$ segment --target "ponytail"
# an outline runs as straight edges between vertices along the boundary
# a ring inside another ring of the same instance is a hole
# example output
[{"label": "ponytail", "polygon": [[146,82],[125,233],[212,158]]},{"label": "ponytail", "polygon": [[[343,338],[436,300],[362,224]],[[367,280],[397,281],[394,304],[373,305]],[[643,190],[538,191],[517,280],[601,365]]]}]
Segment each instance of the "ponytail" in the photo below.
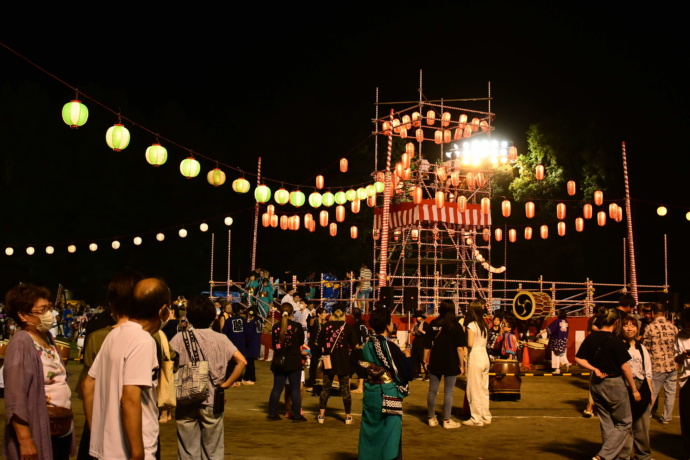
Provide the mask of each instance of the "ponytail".
[{"label": "ponytail", "polygon": [[293,306],[289,303],[285,303],[281,305],[281,313],[282,311],[281,320],[280,341],[283,342],[285,338],[286,330],[287,332],[288,322],[293,312]]}]

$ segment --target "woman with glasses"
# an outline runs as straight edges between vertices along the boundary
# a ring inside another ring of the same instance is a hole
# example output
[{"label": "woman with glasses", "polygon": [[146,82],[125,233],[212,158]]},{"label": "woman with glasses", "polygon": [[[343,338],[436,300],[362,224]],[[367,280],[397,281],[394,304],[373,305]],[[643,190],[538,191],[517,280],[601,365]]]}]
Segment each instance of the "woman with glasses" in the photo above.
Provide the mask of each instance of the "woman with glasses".
[{"label": "woman with glasses", "polygon": [[4,437],[4,453],[8,459],[35,458],[40,460],[57,459],[68,459],[73,445],[73,421],[67,371],[50,332],[53,322],[53,317],[49,291],[45,288],[32,285],[19,285],[7,293],[5,302],[10,315],[20,328],[8,344],[5,360],[5,406],[7,422]]}]

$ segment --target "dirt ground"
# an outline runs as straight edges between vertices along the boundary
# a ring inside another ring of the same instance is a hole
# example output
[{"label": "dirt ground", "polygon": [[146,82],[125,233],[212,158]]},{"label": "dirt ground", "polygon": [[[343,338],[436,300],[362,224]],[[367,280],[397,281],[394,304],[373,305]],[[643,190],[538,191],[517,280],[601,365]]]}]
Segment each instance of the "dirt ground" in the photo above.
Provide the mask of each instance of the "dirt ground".
[{"label": "dirt ground", "polygon": [[[516,458],[565,459],[591,458],[597,451],[601,440],[598,420],[582,418],[581,412],[586,404],[588,381],[584,376],[523,377],[520,401],[491,401],[492,424],[484,427],[463,427],[453,430],[426,426],[426,410],[427,382],[415,381],[411,383],[411,395],[405,399],[403,426],[403,453],[405,458],[429,458],[493,459]],[[229,389],[226,393],[225,432],[225,457],[244,459],[356,459],[362,394],[353,394],[354,425],[345,426],[342,401],[337,393],[330,397],[325,425],[317,425],[318,398],[305,393],[303,407],[309,423],[294,424],[285,419],[278,422],[266,422],[268,399],[272,384],[272,376],[267,362],[259,361],[257,365],[257,385]],[[651,421],[650,434],[654,457],[659,460],[682,458],[682,450],[677,405],[670,426]],[[176,439],[175,422],[161,424],[162,459],[176,459]],[[454,393],[454,417],[460,414],[464,394],[464,380],[460,379]],[[82,402],[74,396],[76,433],[81,433],[84,420]],[[82,365],[71,361],[68,367],[73,387]],[[442,411],[442,393],[437,397],[437,415]],[[0,407],[0,416],[4,417],[4,402]]]}]

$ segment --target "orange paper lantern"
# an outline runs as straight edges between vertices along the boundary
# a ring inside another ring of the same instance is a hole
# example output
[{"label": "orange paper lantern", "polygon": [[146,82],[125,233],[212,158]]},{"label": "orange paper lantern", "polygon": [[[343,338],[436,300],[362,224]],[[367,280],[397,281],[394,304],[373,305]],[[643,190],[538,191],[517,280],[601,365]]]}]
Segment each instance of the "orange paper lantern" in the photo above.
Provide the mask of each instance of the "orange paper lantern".
[{"label": "orange paper lantern", "polygon": [[419,186],[415,186],[413,190],[413,200],[414,204],[420,204],[422,200],[423,196],[423,188]]},{"label": "orange paper lantern", "polygon": [[444,166],[437,166],[436,171],[436,175],[439,181],[443,183],[444,182],[445,182],[447,178],[447,174],[446,169]]},{"label": "orange paper lantern", "polygon": [[616,203],[611,203],[609,206],[609,216],[610,218],[615,220],[617,214],[617,210],[618,206]]},{"label": "orange paper lantern", "polygon": [[590,204],[585,204],[583,207],[583,217],[586,219],[591,219],[593,214],[592,205]]},{"label": "orange paper lantern", "polygon": [[280,218],[280,228],[283,230],[287,230],[288,228],[288,216],[286,215],[282,215]]},{"label": "orange paper lantern", "polygon": [[399,133],[400,131],[400,120],[396,119],[391,120],[391,124],[395,133]]},{"label": "orange paper lantern", "polygon": [[623,211],[622,207],[618,206],[617,205],[616,215],[613,219],[617,222],[621,222],[623,217]]},{"label": "orange paper lantern", "polygon": [[324,178],[322,175],[318,175],[316,178],[316,188],[318,189],[322,189],[324,186]]},{"label": "orange paper lantern", "polygon": [[547,239],[548,237],[548,226],[546,225],[542,225],[540,228],[540,235],[542,239]]},{"label": "orange paper lantern", "polygon": [[408,142],[406,145],[406,153],[408,154],[409,158],[413,158],[415,153],[415,150],[414,145],[412,142]]},{"label": "orange paper lantern", "polygon": [[561,220],[565,219],[566,213],[566,205],[563,203],[559,203],[557,206],[557,217],[560,221]]},{"label": "orange paper lantern", "polygon": [[535,204],[532,202],[527,202],[525,205],[525,209],[526,217],[529,218],[533,218],[535,214]]},{"label": "orange paper lantern", "polygon": [[263,227],[268,227],[270,224],[271,217],[268,213],[264,213],[263,215],[262,213],[262,223]]},{"label": "orange paper lantern", "polygon": [[427,113],[427,124],[430,126],[434,125],[436,117],[435,111],[431,110],[430,109]]},{"label": "orange paper lantern", "polygon": [[451,131],[446,129],[444,129],[443,132],[443,143],[450,143],[451,141]]},{"label": "orange paper lantern", "polygon": [[359,213],[361,204],[359,199],[358,199],[351,201],[351,211],[354,213]]},{"label": "orange paper lantern", "polygon": [[441,123],[443,127],[448,127],[451,121],[451,113],[449,112],[445,112],[442,114],[442,118]]},{"label": "orange paper lantern", "polygon": [[343,222],[345,219],[345,209],[343,205],[338,205],[336,208],[336,221],[339,222]]},{"label": "orange paper lantern", "polygon": [[567,182],[567,191],[568,195],[572,196],[575,195],[576,191],[576,185],[575,181],[571,181],[573,180]]},{"label": "orange paper lantern", "polygon": [[566,226],[565,222],[561,221],[559,223],[558,221],[557,227],[558,235],[560,236],[564,236],[566,232]]},{"label": "orange paper lantern", "polygon": [[414,127],[419,127],[421,124],[421,116],[419,112],[413,112],[412,115],[412,123]]},{"label": "orange paper lantern", "polygon": [[300,217],[296,215],[292,217],[293,223],[293,227],[292,229],[296,231],[300,229]]},{"label": "orange paper lantern", "polygon": [[510,216],[511,212],[511,202],[508,200],[504,200],[501,207],[502,209],[502,215],[506,218]]},{"label": "orange paper lantern", "polygon": [[603,204],[603,192],[601,191],[595,191],[594,194],[594,201],[595,205],[600,206]]},{"label": "orange paper lantern", "polygon": [[463,138],[468,138],[470,137],[472,133],[472,128],[469,124],[465,126],[463,133]]},{"label": "orange paper lantern", "polygon": [[403,127],[406,129],[410,129],[412,127],[411,122],[411,117],[408,115],[404,115],[402,118]]},{"label": "orange paper lantern", "polygon": [[307,227],[310,232],[315,232],[316,227],[316,223],[313,219],[310,223],[309,227]]},{"label": "orange paper lantern", "polygon": [[419,128],[415,131],[415,137],[417,142],[423,142],[424,138],[424,134],[423,129]]},{"label": "orange paper lantern", "polygon": [[502,229],[498,228],[496,228],[495,231],[495,240],[500,242],[501,240],[502,242],[503,234]]},{"label": "orange paper lantern", "polygon": [[399,177],[402,177],[403,172],[404,168],[403,167],[402,162],[397,162],[394,169],[395,171],[395,175]]},{"label": "orange paper lantern", "polygon": [[351,238],[354,239],[358,238],[358,230],[357,226],[353,226],[355,225],[351,226],[350,233]]},{"label": "orange paper lantern", "polygon": [[535,175],[536,179],[538,180],[542,180],[544,179],[545,171],[544,166],[540,164],[536,166]]},{"label": "orange paper lantern", "polygon": [[411,176],[411,169],[409,168],[405,169],[403,169],[403,172],[401,176],[401,179],[406,181],[410,180]]},{"label": "orange paper lantern", "polygon": [[406,128],[401,126],[399,129],[399,133],[401,138],[403,138],[403,139],[408,137],[408,133]]},{"label": "orange paper lantern", "polygon": [[513,243],[516,241],[517,237],[517,233],[515,229],[510,229],[508,235],[509,233],[509,240],[512,244]]},{"label": "orange paper lantern", "polygon": [[606,214],[604,211],[600,211],[597,215],[597,222],[599,226],[604,226],[606,223]]},{"label": "orange paper lantern", "polygon": [[434,142],[437,144],[442,144],[443,142],[443,133],[441,130],[437,130],[434,134]]},{"label": "orange paper lantern", "polygon": [[310,228],[312,221],[313,223],[313,218],[312,214],[308,213],[304,215],[304,227],[308,229]]},{"label": "orange paper lantern", "polygon": [[526,227],[525,229],[524,236],[526,240],[530,240],[532,238],[533,232],[532,228],[530,227]]},{"label": "orange paper lantern", "polygon": [[382,134],[387,136],[391,134],[391,125],[389,121],[383,121],[381,130]]},{"label": "orange paper lantern", "polygon": [[419,237],[419,230],[417,229],[412,229],[411,232],[411,239],[414,241],[418,241]]},{"label": "orange paper lantern", "polygon": [[376,195],[371,196],[367,197],[367,203],[368,207],[375,207],[376,203]]},{"label": "orange paper lantern", "polygon": [[403,153],[401,156],[401,162],[403,166],[404,169],[406,169],[410,168],[410,157],[408,153]]},{"label": "orange paper lantern", "polygon": [[510,146],[508,150],[508,156],[507,158],[510,163],[515,162],[517,159],[517,147],[513,146]]},{"label": "orange paper lantern", "polygon": [[340,161],[340,171],[344,173],[347,172],[348,168],[348,161],[346,158],[342,158]]},{"label": "orange paper lantern", "polygon": [[481,122],[480,120],[480,125],[479,125],[482,131],[483,132],[485,133],[489,131],[489,126],[487,121],[483,120]]},{"label": "orange paper lantern", "polygon": [[486,228],[484,228],[482,232],[482,236],[484,241],[489,241],[491,236],[491,234],[490,229]]},{"label": "orange paper lantern", "polygon": [[481,199],[481,212],[487,216],[490,212],[490,199],[486,197],[485,197]]},{"label": "orange paper lantern", "polygon": [[459,118],[459,128],[464,129],[467,122],[467,115],[465,114],[461,114]]},{"label": "orange paper lantern", "polygon": [[458,210],[459,212],[464,213],[466,210],[467,202],[467,198],[463,195],[462,195],[457,198]]},{"label": "orange paper lantern", "polygon": [[474,188],[476,183],[475,176],[472,172],[468,172],[466,175],[465,180],[468,188],[470,189]]},{"label": "orange paper lantern", "polygon": [[575,221],[575,227],[577,232],[582,232],[584,229],[584,219],[580,217],[577,217]]},{"label": "orange paper lantern", "polygon": [[322,227],[326,227],[328,224],[329,216],[328,211],[324,210],[322,210],[319,215],[319,222]]},{"label": "orange paper lantern", "polygon": [[335,223],[331,223],[329,227],[329,230],[330,236],[334,236],[333,237],[337,235],[337,224]]},{"label": "orange paper lantern", "polygon": [[435,203],[437,208],[443,208],[445,203],[445,196],[444,192],[440,191],[437,191],[435,195]]},{"label": "orange paper lantern", "polygon": [[279,217],[276,215],[274,214],[270,216],[270,224],[272,228],[277,228],[279,223]]},{"label": "orange paper lantern", "polygon": [[452,173],[451,171],[450,177],[452,186],[456,187],[459,186],[460,182],[460,178],[459,173],[458,171],[453,171]]},{"label": "orange paper lantern", "polygon": [[479,128],[480,122],[481,121],[477,118],[473,118],[471,122],[471,126],[472,132],[477,132]]}]

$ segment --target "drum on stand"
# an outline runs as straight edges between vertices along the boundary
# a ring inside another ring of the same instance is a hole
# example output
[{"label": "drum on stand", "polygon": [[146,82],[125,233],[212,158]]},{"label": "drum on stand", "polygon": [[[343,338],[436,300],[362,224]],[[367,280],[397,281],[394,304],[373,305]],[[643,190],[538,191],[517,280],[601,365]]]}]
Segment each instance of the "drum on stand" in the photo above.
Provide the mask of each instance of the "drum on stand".
[{"label": "drum on stand", "polygon": [[59,340],[55,340],[55,345],[62,359],[64,365],[66,366],[70,356],[71,350],[71,346],[69,342]]},{"label": "drum on stand", "polygon": [[489,389],[490,395],[494,397],[501,396],[509,397],[513,399],[520,399],[521,378],[520,373],[520,363],[516,360],[509,360],[497,359],[492,362],[489,373],[494,375],[489,375]]},{"label": "drum on stand", "polygon": [[548,293],[544,292],[519,291],[513,301],[513,312],[517,319],[525,321],[533,317],[545,317],[551,315],[553,308],[553,303]]}]

